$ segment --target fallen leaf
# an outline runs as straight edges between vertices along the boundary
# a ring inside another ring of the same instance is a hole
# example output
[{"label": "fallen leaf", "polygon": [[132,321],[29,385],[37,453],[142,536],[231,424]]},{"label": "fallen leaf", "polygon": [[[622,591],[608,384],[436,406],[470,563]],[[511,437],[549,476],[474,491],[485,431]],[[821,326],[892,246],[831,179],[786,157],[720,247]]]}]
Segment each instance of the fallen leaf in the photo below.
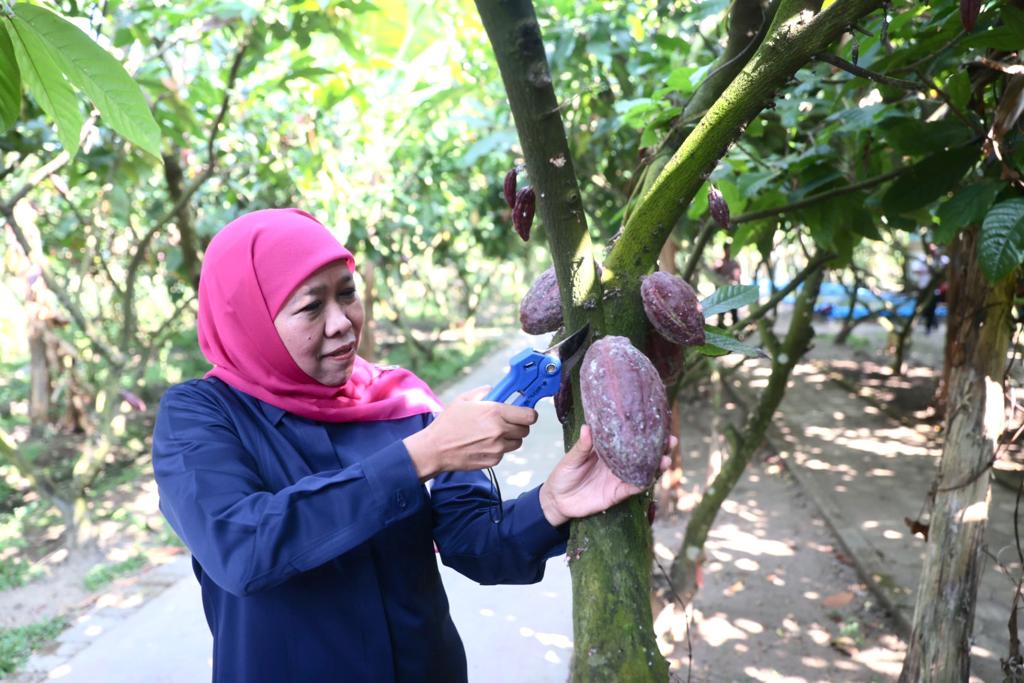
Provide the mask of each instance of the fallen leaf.
[{"label": "fallen leaf", "polygon": [[834,609],[848,605],[852,601],[854,597],[853,593],[847,591],[843,591],[826,597],[821,601],[823,606],[829,609]]}]

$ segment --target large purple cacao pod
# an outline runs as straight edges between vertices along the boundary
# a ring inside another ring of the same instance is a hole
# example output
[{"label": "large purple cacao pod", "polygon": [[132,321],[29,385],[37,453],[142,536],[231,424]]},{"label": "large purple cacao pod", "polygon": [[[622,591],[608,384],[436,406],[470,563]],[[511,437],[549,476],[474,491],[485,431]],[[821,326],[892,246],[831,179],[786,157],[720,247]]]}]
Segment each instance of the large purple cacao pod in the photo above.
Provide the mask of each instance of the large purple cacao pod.
[{"label": "large purple cacao pod", "polygon": [[590,427],[596,452],[616,476],[626,482],[642,487],[650,486],[658,476],[661,457],[668,451],[670,431],[671,414],[663,384],[651,361],[623,336],[609,336],[596,341],[585,354],[580,371],[581,399],[586,422]]}]

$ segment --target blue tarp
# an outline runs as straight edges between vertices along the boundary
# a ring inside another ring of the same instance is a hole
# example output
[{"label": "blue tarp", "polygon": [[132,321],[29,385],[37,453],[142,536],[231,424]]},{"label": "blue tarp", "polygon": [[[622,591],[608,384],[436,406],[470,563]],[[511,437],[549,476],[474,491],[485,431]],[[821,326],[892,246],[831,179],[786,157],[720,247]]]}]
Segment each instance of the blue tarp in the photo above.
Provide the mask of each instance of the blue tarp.
[{"label": "blue tarp", "polygon": [[[859,287],[853,316],[855,320],[877,313],[883,317],[909,317],[913,312],[916,302],[916,297],[905,293],[885,292],[879,295],[863,287]],[[845,319],[849,312],[850,294],[848,288],[838,283],[824,282],[821,286],[814,312],[832,319]],[[767,280],[757,281],[763,296],[770,296],[771,291],[785,287],[786,283],[775,283],[773,289]],[[936,308],[936,318],[944,318],[947,313],[946,305],[940,302]],[[796,292],[787,295],[783,301],[790,304],[795,303]],[[802,284],[796,290],[802,289]]]}]

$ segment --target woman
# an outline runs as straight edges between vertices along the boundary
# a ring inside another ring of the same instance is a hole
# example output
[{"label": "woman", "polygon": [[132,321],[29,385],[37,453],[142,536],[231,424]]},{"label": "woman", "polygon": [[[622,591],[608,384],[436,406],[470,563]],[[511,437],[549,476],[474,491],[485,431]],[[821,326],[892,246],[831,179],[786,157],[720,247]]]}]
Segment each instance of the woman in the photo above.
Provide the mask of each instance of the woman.
[{"label": "woman", "polygon": [[443,411],[427,385],[407,371],[374,366],[356,355],[364,315],[353,281],[354,259],[313,216],[294,208],[252,212],[224,227],[207,248],[200,281],[198,334],[201,350],[214,367],[205,377],[172,387],[163,397],[154,434],[154,466],[163,513],[190,550],[214,644],[214,681],[465,681],[466,657],[452,620],[434,556],[435,542],[443,562],[480,583],[531,583],[542,579],[545,559],[564,551],[569,519],[596,513],[640,491],[616,479],[592,453],[588,429],[541,486],[505,504],[500,524],[491,523],[491,491],[480,468],[496,465],[506,453],[519,447],[538,415],[531,409],[482,401],[487,386],[461,396]]}]

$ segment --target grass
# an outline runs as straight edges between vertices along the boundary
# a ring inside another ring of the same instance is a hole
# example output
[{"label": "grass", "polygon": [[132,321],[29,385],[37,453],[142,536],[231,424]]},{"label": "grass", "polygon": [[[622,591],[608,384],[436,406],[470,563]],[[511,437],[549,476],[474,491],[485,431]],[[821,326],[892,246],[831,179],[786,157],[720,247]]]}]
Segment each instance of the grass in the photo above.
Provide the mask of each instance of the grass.
[{"label": "grass", "polygon": [[44,575],[43,571],[37,567],[17,556],[14,556],[0,560],[0,591],[8,590],[22,586]]},{"label": "grass", "polygon": [[6,628],[0,629],[0,675],[5,675],[13,672],[25,662],[33,652],[56,638],[68,626],[65,617],[56,617],[22,627]]},{"label": "grass", "polygon": [[88,591],[95,591],[104,587],[120,576],[132,573],[142,568],[147,562],[146,555],[138,553],[121,562],[110,564],[99,564],[92,567],[83,579],[83,584]]}]

